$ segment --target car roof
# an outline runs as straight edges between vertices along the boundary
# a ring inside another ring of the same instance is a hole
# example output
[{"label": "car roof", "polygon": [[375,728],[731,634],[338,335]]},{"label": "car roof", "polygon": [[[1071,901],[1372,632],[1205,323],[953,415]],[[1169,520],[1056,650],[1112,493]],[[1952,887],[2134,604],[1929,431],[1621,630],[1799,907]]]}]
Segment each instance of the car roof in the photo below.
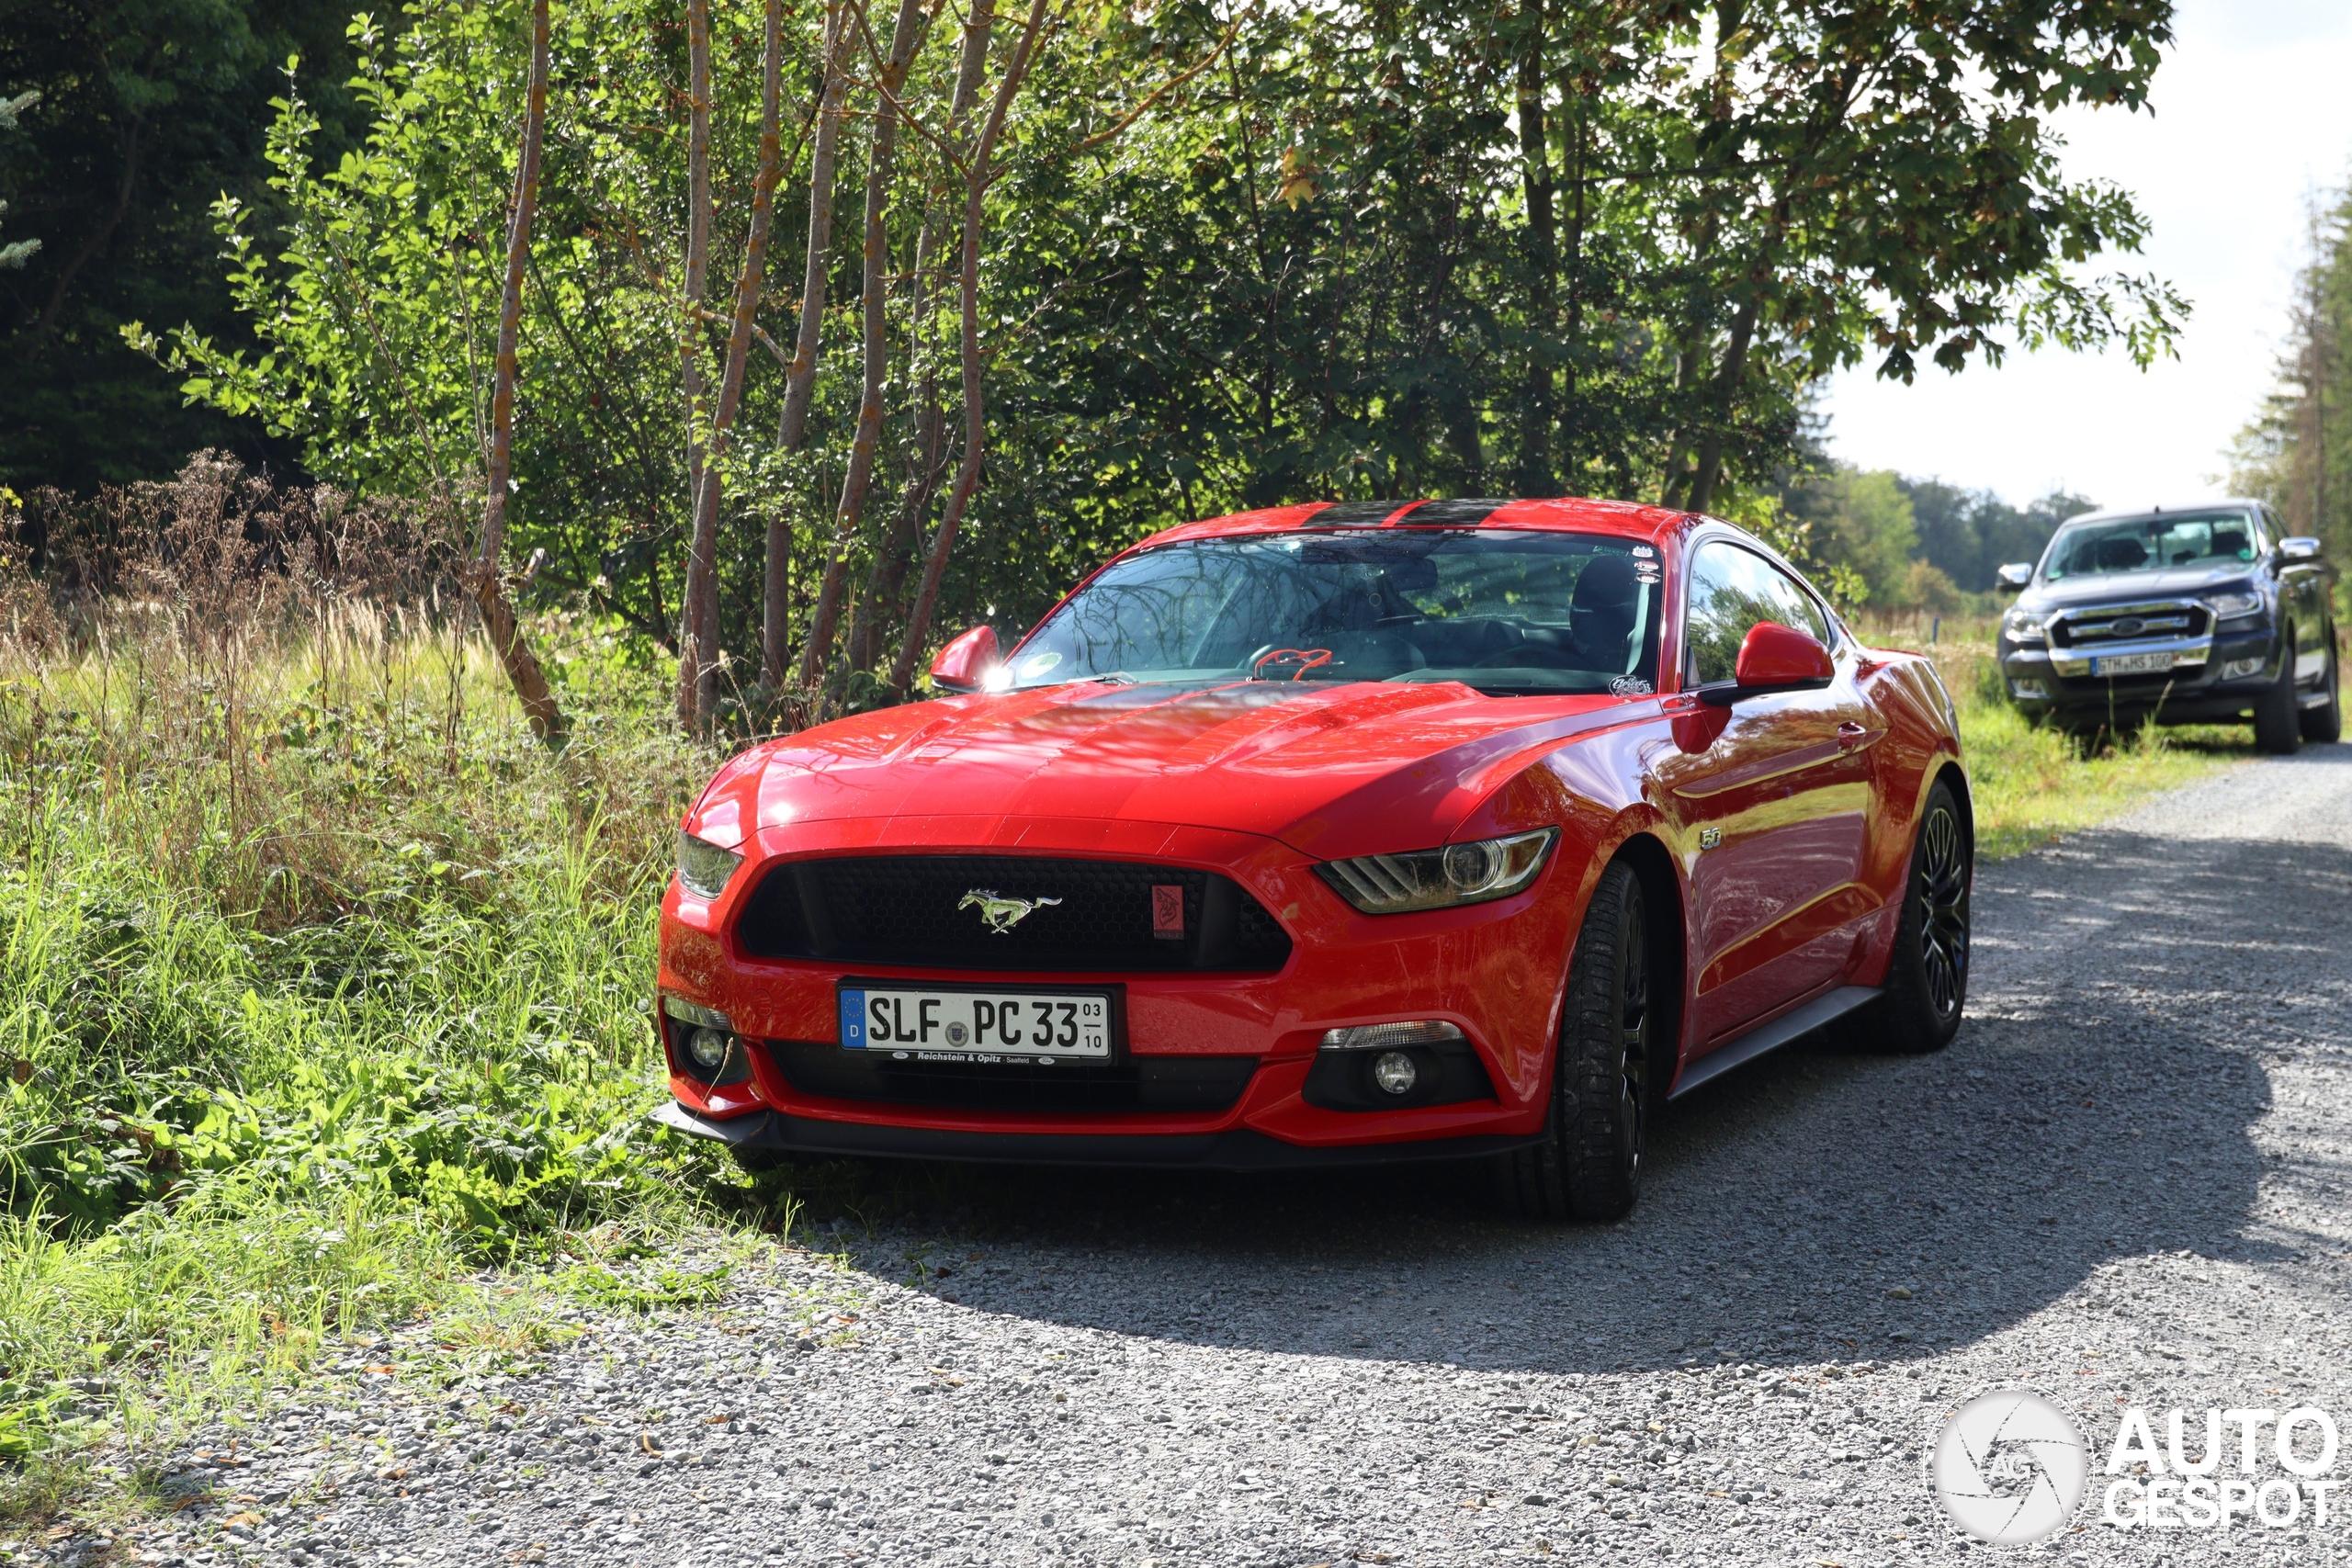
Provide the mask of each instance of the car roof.
[{"label": "car roof", "polygon": [[1521,500],[1483,499],[1319,502],[1236,513],[1170,527],[1145,538],[1133,549],[1198,538],[1273,534],[1339,527],[1488,527],[1598,533],[1653,542],[1698,520],[1693,514],[1637,502],[1575,498]]},{"label": "car roof", "polygon": [[2059,526],[2064,528],[2084,524],[2098,524],[2145,519],[2179,514],[2194,516],[2218,512],[2250,511],[2259,508],[2262,502],[2249,498],[2219,498],[2176,505],[2158,505],[2144,507],[2110,509],[2084,513],[2065,519]]}]

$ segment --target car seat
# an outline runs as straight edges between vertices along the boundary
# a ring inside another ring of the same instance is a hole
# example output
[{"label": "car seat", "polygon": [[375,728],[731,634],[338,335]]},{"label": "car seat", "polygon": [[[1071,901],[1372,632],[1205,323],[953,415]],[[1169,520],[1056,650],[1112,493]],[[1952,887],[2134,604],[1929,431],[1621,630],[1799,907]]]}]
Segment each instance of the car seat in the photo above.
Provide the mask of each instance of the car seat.
[{"label": "car seat", "polygon": [[2136,570],[2145,565],[2149,558],[2148,547],[2136,536],[2120,534],[2100,539],[2096,546],[2094,559],[2098,570],[2104,571],[2120,571]]},{"label": "car seat", "polygon": [[1628,643],[1639,615],[1641,585],[1633,559],[1624,556],[1597,555],[1583,568],[1576,581],[1572,597],[1571,637],[1577,667],[1608,672],[1623,672],[1629,661]]}]

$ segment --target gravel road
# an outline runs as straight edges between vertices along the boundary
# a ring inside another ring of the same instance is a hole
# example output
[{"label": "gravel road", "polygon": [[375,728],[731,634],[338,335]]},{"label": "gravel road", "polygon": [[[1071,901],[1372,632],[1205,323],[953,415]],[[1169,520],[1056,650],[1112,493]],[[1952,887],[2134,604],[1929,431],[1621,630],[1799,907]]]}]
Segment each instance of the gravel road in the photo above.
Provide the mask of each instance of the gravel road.
[{"label": "gravel road", "polygon": [[1982,873],[1971,1019],[1943,1055],[1891,1059],[1804,1045],[1731,1076],[1673,1108],[1635,1217],[1613,1227],[1547,1229],[1499,1223],[1453,1174],[1214,1179],[985,1170],[853,1173],[813,1228],[718,1306],[602,1325],[535,1373],[432,1395],[379,1377],[347,1407],[284,1412],[166,1481],[197,1504],[112,1548],[120,1561],[439,1564],[1256,1564],[1688,1562],[1860,1568],[1974,1557],[1930,1497],[1924,1458],[1949,1410],[1987,1385],[2032,1384],[2073,1415],[2091,1446],[2092,1493],[2073,1527],[2030,1554],[2075,1563],[2352,1562],[2347,1502],[2326,1527],[2149,1531],[2098,1522],[2118,1410],[2219,1407],[2320,1405],[2343,1416],[2352,1476],[2352,1101],[2346,909],[2352,896],[2352,746],[2239,767],[2097,831]]}]

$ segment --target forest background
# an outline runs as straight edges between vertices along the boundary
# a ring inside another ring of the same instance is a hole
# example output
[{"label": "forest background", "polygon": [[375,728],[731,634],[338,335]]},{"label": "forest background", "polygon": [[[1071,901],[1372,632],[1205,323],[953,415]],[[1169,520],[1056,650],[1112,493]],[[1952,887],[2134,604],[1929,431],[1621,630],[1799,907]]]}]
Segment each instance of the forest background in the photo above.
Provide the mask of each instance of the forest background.
[{"label": "forest background", "polygon": [[[2186,304],[2129,263],[2145,226],[2128,192],[2063,177],[2048,117],[2072,102],[2140,108],[2170,24],[2161,0],[1990,0],[1903,6],[1651,0],[1113,6],[906,0],[889,14],[849,0],[573,0],[550,11],[544,148],[520,276],[511,455],[500,561],[526,610],[562,605],[618,627],[651,662],[703,649],[681,716],[756,728],[900,696],[942,636],[984,619],[1014,632],[1109,551],[1170,522],[1298,499],[1583,493],[1711,509],[1763,529],[1862,605],[1955,611],[2090,499],[2059,494],[2020,507],[1941,481],[1844,469],[1822,456],[1814,389],[1838,366],[1943,374],[2044,344],[2164,354]],[[277,477],[412,502],[453,539],[475,536],[492,457],[498,332],[532,58],[532,13],[522,0],[430,3],[355,17],[339,0],[8,0],[1,19],[0,467],[36,569],[77,495],[173,474],[199,447]]]}]

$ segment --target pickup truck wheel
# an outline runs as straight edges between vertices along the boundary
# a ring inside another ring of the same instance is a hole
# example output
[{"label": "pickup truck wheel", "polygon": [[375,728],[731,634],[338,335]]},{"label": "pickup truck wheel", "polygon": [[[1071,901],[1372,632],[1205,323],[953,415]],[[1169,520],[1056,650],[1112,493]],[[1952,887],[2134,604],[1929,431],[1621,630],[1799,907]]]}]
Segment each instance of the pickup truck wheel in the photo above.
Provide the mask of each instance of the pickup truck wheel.
[{"label": "pickup truck wheel", "polygon": [[1612,1221],[1630,1212],[1639,1194],[1653,1096],[1650,1074],[1655,969],[1648,952],[1643,889],[1632,867],[1620,861],[1603,872],[1577,937],[1571,964],[1549,1111],[1541,1142],[1498,1156],[1492,1168],[1497,1199],[1505,1211],[1530,1219]]},{"label": "pickup truck wheel", "polygon": [[2254,703],[2254,730],[2257,750],[2275,755],[2292,755],[2299,750],[2302,735],[2295,682],[2295,628],[2289,626],[2282,630],[2280,669],[2277,680]]},{"label": "pickup truck wheel", "polygon": [[2300,735],[2303,741],[2330,745],[2340,740],[2342,728],[2339,690],[2338,656],[2335,627],[2327,626],[2325,635],[2326,664],[2323,688],[2326,699],[2323,705],[2300,709]]},{"label": "pickup truck wheel", "polygon": [[1930,790],[1922,812],[1877,1027],[1868,1036],[1883,1049],[1908,1054],[1939,1051],[1954,1037],[1962,1018],[1969,970],[1971,937],[1970,897],[1973,884],[1973,841],[1950,785],[1939,780]]}]

